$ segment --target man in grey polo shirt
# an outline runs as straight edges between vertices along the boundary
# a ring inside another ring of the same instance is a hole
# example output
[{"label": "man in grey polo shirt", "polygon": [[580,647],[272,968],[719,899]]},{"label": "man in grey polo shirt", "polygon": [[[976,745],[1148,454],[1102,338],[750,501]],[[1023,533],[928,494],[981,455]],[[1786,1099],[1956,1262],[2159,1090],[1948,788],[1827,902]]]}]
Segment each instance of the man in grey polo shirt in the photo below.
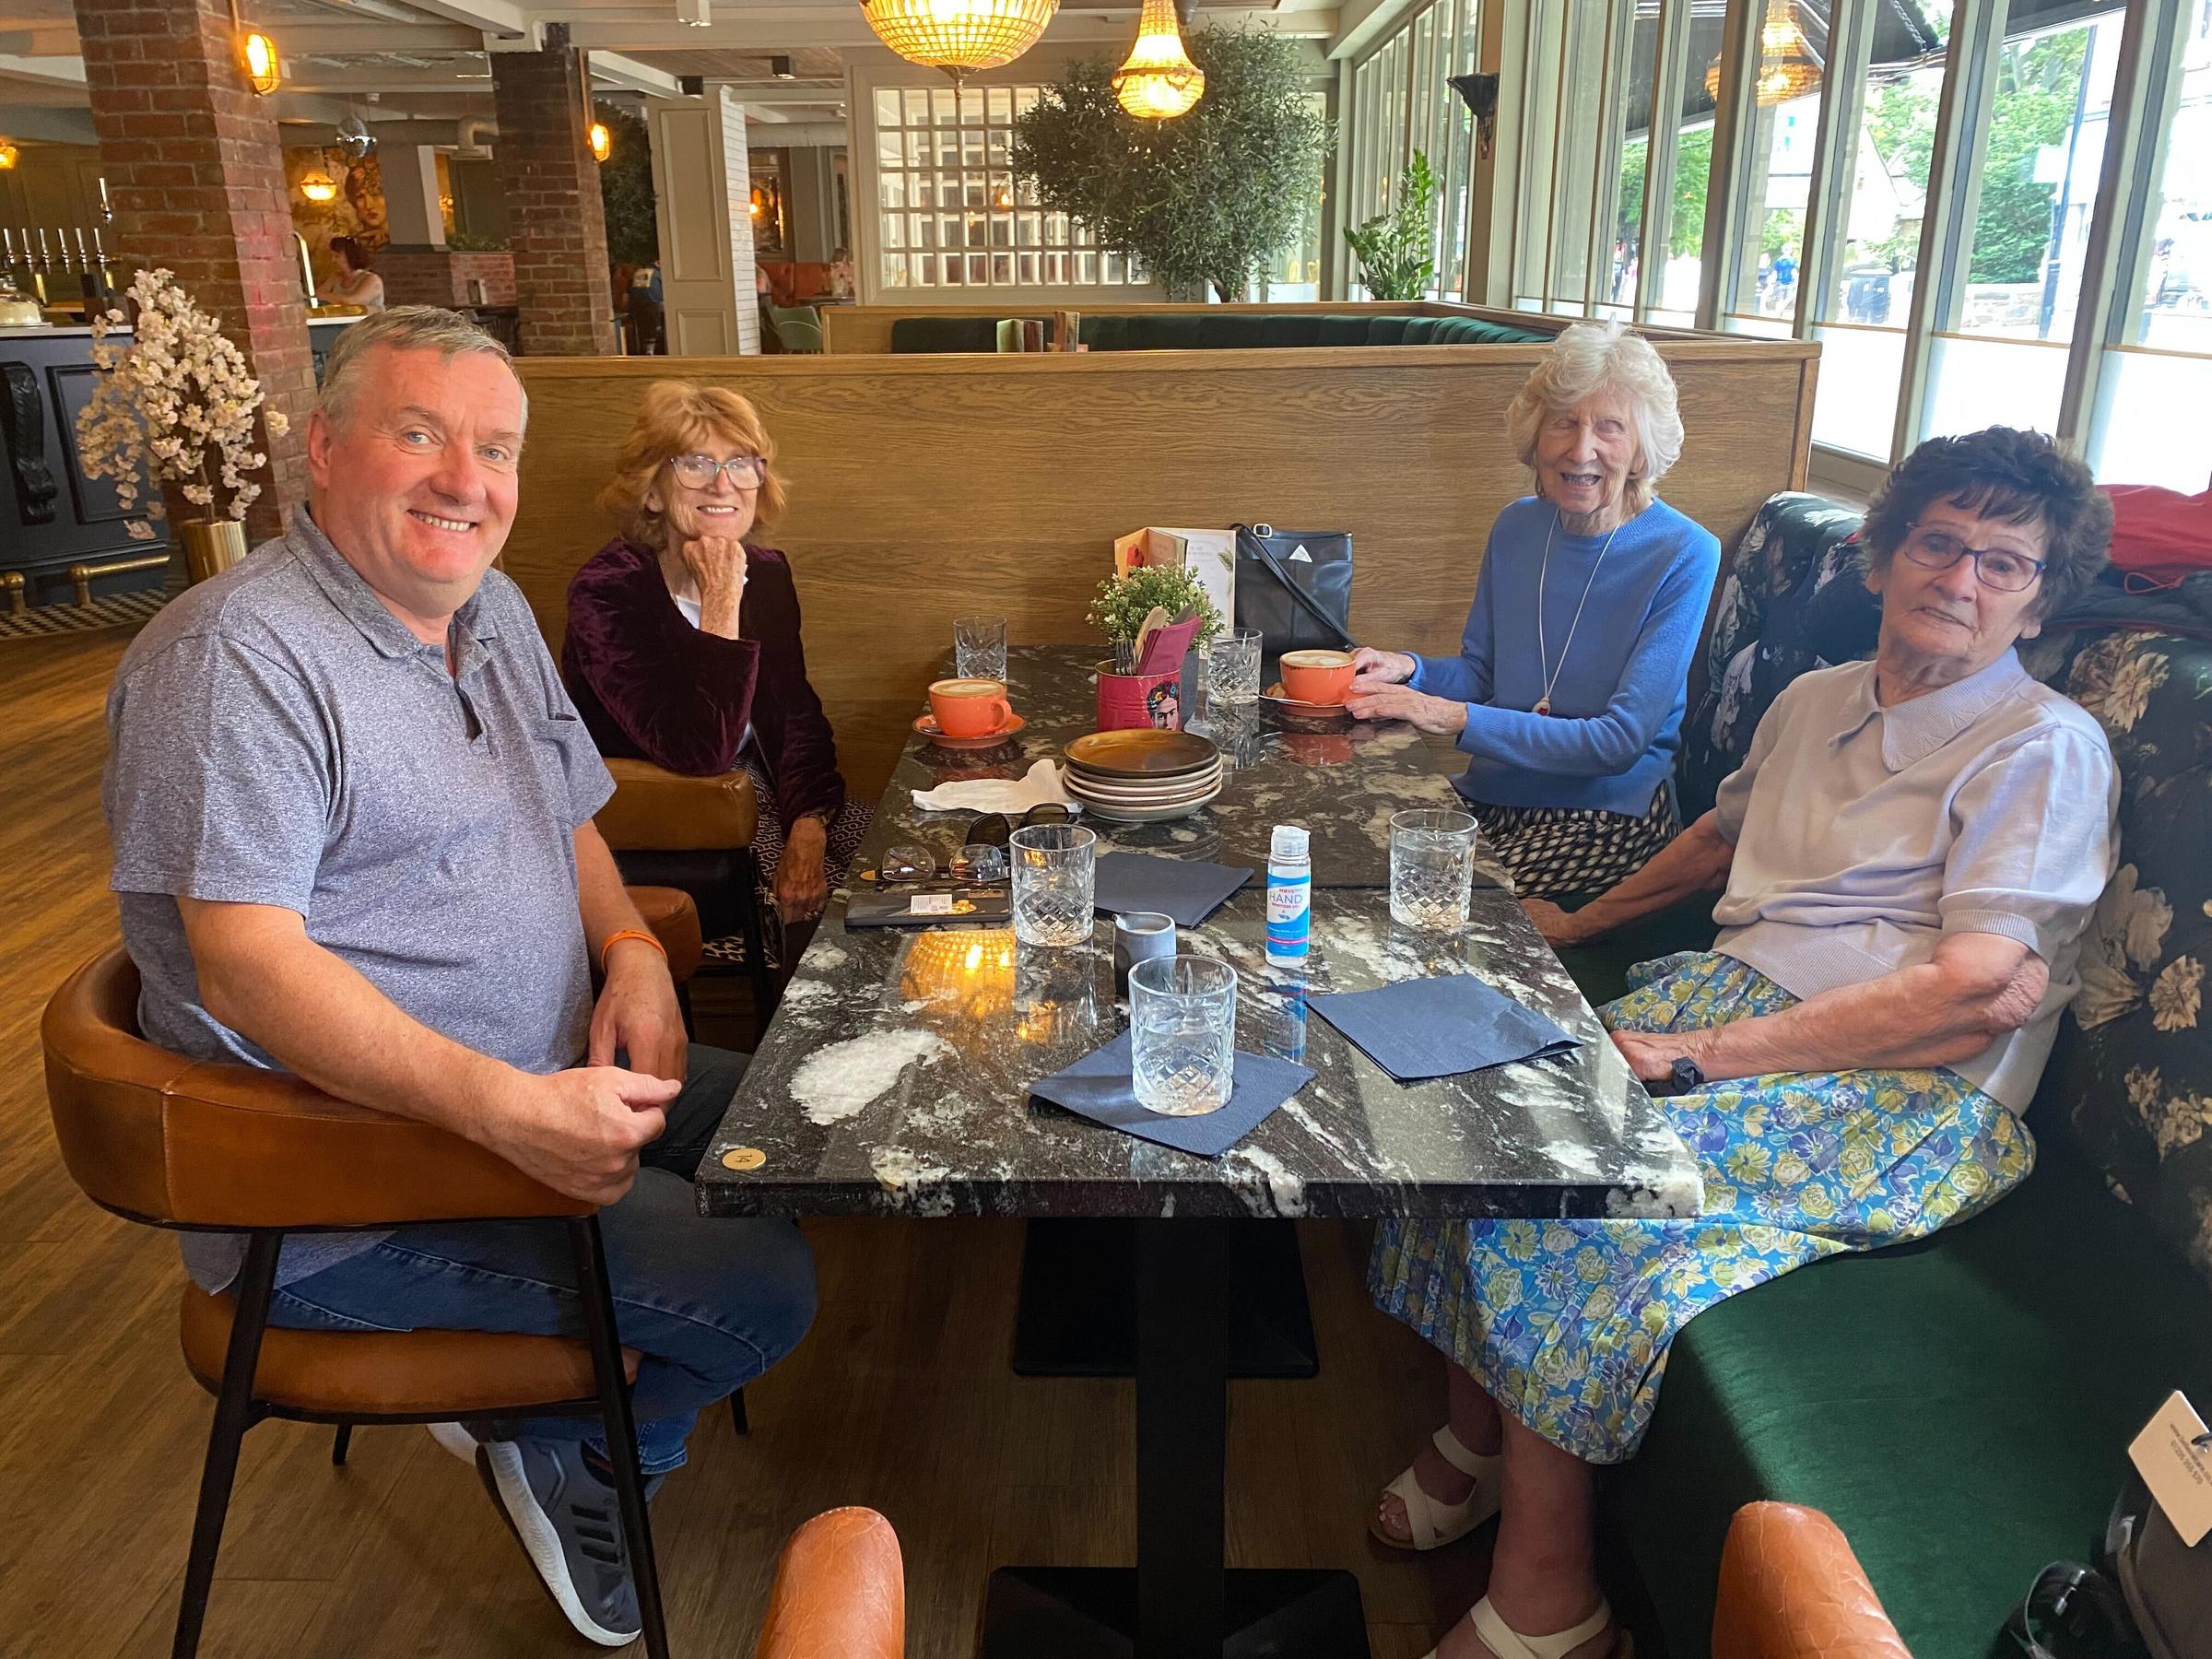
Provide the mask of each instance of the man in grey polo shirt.
[{"label": "man in grey polo shirt", "polygon": [[[592,818],[613,790],[516,586],[489,568],[512,523],[527,403],[503,348],[454,312],[396,308],[348,328],[333,355],[308,435],[312,496],[288,534],[166,607],[125,653],[108,701],[112,750],[103,786],[125,943],[142,973],[141,1026],[149,1041],[184,1054],[287,1070],[343,1099],[431,1122],[480,1143],[554,1189],[599,1204],[622,1341],[641,1353],[635,1394],[642,1468],[653,1477],[677,1466],[699,1408],[726,1396],[796,1346],[814,1312],[812,1259],[789,1223],[700,1218],[688,1182],[743,1070],[745,1057],[688,1044],[663,952],[640,920]],[[295,1238],[283,1249],[270,1319],[279,1324],[344,1330],[450,1328],[571,1335],[582,1329],[566,1242],[558,1227],[511,1222]],[[563,1612],[581,1633],[609,1646],[630,1641],[641,1626],[605,1457],[585,1419],[533,1419],[521,1436],[472,1448],[480,1474]],[[237,1238],[190,1238],[187,1268],[209,1290],[227,1288],[243,1258]]]}]

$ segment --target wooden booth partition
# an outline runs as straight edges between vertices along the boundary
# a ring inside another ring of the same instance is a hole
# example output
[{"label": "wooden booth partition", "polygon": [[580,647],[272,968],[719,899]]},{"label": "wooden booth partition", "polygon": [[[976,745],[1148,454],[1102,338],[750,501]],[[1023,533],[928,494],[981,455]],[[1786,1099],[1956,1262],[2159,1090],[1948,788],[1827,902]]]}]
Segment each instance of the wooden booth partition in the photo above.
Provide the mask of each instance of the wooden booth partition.
[{"label": "wooden booth partition", "polygon": [[[1083,354],[687,359],[680,371],[752,398],[774,438],[791,500],[786,519],[756,537],[788,550],[803,601],[808,669],[836,726],[848,782],[864,797],[878,791],[961,614],[1005,614],[1016,642],[1080,642],[1095,638],[1083,618],[1118,535],[1144,525],[1226,525],[1238,521],[1351,532],[1356,553],[1353,623],[1362,640],[1395,648],[1447,652],[1458,639],[1491,519],[1529,485],[1503,434],[1504,408],[1545,347],[1498,346]],[[1688,441],[1662,496],[1731,545],[1770,492],[1805,486],[1817,347],[1804,342],[1707,338],[1660,344],[1677,380]],[[522,359],[531,409],[518,517],[505,559],[558,652],[570,575],[613,531],[594,503],[645,385],[678,368],[666,359]]]}]

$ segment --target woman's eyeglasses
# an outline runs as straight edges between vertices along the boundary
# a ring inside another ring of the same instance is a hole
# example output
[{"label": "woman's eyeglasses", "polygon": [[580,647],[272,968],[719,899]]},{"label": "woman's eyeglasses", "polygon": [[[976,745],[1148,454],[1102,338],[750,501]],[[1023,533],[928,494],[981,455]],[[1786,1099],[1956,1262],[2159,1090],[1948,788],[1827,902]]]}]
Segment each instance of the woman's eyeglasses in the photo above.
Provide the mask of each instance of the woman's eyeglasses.
[{"label": "woman's eyeglasses", "polygon": [[758,488],[765,477],[765,461],[758,455],[739,455],[720,462],[709,455],[694,453],[673,457],[669,465],[679,481],[692,488],[705,490],[712,488],[718,475],[726,474],[734,487],[741,490]]},{"label": "woman's eyeglasses", "polygon": [[1947,570],[1965,555],[1973,558],[1979,581],[1985,586],[1999,592],[2017,593],[2027,590],[2046,569],[2046,563],[2006,548],[1973,548],[1948,532],[1914,525],[1906,536],[1901,551],[1912,563],[1930,570]]}]

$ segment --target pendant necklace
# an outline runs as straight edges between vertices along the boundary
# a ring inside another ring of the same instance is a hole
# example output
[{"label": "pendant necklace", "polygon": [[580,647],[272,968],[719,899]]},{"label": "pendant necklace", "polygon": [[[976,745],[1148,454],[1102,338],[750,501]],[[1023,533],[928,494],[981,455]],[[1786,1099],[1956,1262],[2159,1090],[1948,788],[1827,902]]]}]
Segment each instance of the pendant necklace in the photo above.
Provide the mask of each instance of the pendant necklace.
[{"label": "pendant necklace", "polygon": [[1552,714],[1551,695],[1570,651],[1574,634],[1597,573],[1620,525],[1617,524],[1607,535],[1579,601],[1557,664],[1548,664],[1544,625],[1545,598],[1547,586],[1548,559],[1554,534],[1559,524],[1559,515],[1556,510],[1554,524],[1547,531],[1539,578],[1537,621],[1539,651],[1539,672],[1546,675],[1543,691],[1532,712],[1546,716]]}]

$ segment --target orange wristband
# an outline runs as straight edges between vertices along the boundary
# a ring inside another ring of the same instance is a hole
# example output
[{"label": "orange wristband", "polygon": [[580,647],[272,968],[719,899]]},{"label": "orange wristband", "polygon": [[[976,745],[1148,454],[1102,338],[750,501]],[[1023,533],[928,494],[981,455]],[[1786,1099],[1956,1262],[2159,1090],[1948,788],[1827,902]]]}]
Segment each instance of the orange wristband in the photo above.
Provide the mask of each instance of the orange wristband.
[{"label": "orange wristband", "polygon": [[637,940],[649,944],[666,959],[667,951],[655,935],[649,931],[625,928],[615,932],[603,942],[599,954],[602,975],[606,973],[607,954],[615,944],[627,940]]}]

